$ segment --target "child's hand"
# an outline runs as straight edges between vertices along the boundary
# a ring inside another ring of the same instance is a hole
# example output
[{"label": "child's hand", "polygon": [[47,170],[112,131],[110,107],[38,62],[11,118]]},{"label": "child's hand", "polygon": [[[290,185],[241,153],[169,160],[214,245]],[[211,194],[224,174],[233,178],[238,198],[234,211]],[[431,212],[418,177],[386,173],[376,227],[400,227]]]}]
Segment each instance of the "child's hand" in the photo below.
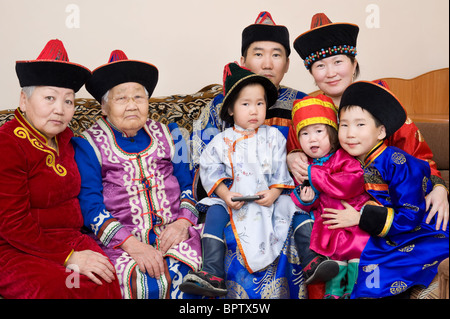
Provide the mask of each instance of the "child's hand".
[{"label": "child's hand", "polygon": [[243,196],[239,193],[232,192],[227,188],[223,182],[221,182],[217,187],[214,192],[223,200],[224,200],[227,206],[233,209],[237,210],[241,208],[241,207],[246,203],[242,201],[236,202],[234,202],[230,199],[233,197],[239,197]]},{"label": "child's hand", "polygon": [[243,196],[239,193],[237,193],[229,191],[229,192],[225,194],[222,198],[226,203],[228,207],[229,207],[235,210],[239,210],[245,203],[244,201],[239,201],[235,202],[230,199],[233,197],[239,197]]},{"label": "child's hand", "polygon": [[315,193],[311,186],[306,186],[305,188],[304,186],[300,193],[300,197],[303,202],[308,203],[312,201],[313,201],[314,197],[315,197]]},{"label": "child's hand", "polygon": [[261,195],[263,197],[260,199],[255,201],[255,203],[259,204],[259,205],[268,207],[272,205],[276,199],[281,195],[282,189],[275,188],[271,188],[273,189],[261,191],[255,194],[257,195]]}]

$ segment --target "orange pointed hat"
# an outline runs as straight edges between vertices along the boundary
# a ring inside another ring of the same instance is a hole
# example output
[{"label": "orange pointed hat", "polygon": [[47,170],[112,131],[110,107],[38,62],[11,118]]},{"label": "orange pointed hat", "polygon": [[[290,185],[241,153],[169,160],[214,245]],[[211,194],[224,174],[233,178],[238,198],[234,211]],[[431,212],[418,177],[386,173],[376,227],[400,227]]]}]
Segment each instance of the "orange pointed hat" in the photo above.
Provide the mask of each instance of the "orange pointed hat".
[{"label": "orange pointed hat", "polygon": [[284,26],[280,25],[276,25],[270,13],[266,11],[262,11],[264,12],[260,12],[254,24],[249,25],[243,30],[242,35],[242,43],[241,52],[244,57],[244,53],[253,42],[262,41],[270,41],[279,43],[285,47],[286,53],[288,57],[291,51],[290,47],[289,34],[288,29]]},{"label": "orange pointed hat", "polygon": [[82,87],[91,75],[90,70],[82,65],[70,62],[66,51],[62,42],[56,38],[48,42],[36,60],[32,60],[16,61],[16,72],[21,87],[34,86],[52,86],[73,89],[75,93]]},{"label": "orange pointed hat", "polygon": [[125,53],[121,50],[115,50],[111,52],[107,65],[105,64],[97,68],[92,72],[92,76],[86,84],[86,88],[91,95],[100,103],[103,96],[110,89],[120,84],[128,82],[135,82],[144,86],[148,92],[150,98],[158,81],[158,69],[153,65],[149,63],[135,60],[129,60]]},{"label": "orange pointed hat", "polygon": [[315,97],[307,96],[300,100],[294,101],[292,112],[292,117],[293,125],[296,131],[296,135],[297,137],[301,129],[309,125],[318,124],[327,124],[338,130],[337,117],[337,109],[330,97],[319,95]]},{"label": "orange pointed hat", "polygon": [[303,60],[306,68],[309,70],[313,63],[327,57],[339,54],[343,54],[356,56],[357,52],[356,49],[357,37],[359,32],[359,28],[357,25],[348,23],[332,23],[330,19],[323,13],[318,13],[313,16],[310,29],[297,37],[293,44],[294,48]]}]

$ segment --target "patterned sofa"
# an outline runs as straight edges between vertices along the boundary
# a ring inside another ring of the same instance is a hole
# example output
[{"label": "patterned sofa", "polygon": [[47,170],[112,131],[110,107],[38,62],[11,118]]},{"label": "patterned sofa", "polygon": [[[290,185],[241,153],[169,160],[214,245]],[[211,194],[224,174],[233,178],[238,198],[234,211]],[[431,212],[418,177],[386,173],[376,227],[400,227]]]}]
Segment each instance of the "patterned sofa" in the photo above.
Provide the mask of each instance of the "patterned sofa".
[{"label": "patterned sofa", "polygon": [[[218,94],[222,92],[222,85],[213,84],[203,88],[194,94],[186,95],[174,95],[163,97],[154,97],[150,98],[149,103],[150,117],[154,120],[166,124],[173,122],[177,123],[184,135],[190,134],[192,131],[193,122],[199,115],[203,107],[207,104]],[[88,128],[101,117],[101,110],[98,102],[92,98],[77,98],[75,102],[76,106],[74,116],[69,126],[77,137],[85,130]],[[14,117],[14,109],[0,111],[0,126]]]},{"label": "patterned sofa", "polygon": [[[203,107],[207,105],[216,95],[222,92],[222,86],[217,84],[213,84],[205,87],[193,94],[187,95],[172,95],[164,97],[154,97],[150,98],[149,103],[150,117],[154,120],[164,123],[176,122],[186,139],[192,131],[193,121],[197,119]],[[418,124],[427,141],[433,140],[430,146],[437,156],[436,160],[438,167],[442,171],[448,186],[448,156],[449,138],[448,123],[438,126],[439,134],[436,134],[436,125],[428,124]],[[92,125],[101,115],[101,111],[98,103],[94,99],[76,98],[76,110],[73,118],[69,126],[77,136]],[[431,285],[426,289],[416,289],[412,294],[412,298],[422,298],[427,299],[444,298],[448,298],[448,258],[445,264],[440,266],[440,272]],[[13,118],[14,109],[0,111],[0,126]],[[439,287],[443,289],[439,293]],[[433,138],[437,136],[441,138]]]}]

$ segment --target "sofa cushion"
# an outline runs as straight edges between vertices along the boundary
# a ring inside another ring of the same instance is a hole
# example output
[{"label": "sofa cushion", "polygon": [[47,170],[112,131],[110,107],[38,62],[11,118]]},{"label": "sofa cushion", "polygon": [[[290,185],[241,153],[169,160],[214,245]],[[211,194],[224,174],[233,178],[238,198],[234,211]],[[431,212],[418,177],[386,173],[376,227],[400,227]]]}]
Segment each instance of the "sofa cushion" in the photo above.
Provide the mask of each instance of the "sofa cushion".
[{"label": "sofa cushion", "polygon": [[433,158],[437,165],[437,168],[440,170],[442,177],[446,183],[447,187],[449,186],[449,122],[415,122],[416,126],[418,127],[424,138],[427,143],[431,149],[433,153]]},{"label": "sofa cushion", "polygon": [[443,170],[449,170],[449,123],[414,122],[424,137],[425,140],[431,149],[433,153],[433,158],[437,165],[438,169]]}]

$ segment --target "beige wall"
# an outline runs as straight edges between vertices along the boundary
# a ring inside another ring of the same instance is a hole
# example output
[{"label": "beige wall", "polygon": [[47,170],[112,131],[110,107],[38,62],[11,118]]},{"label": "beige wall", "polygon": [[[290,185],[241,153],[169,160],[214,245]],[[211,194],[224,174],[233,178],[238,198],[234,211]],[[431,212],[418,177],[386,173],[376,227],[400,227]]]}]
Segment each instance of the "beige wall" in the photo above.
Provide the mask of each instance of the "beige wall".
[{"label": "beige wall", "polygon": [[[333,22],[351,22],[359,25],[358,54],[362,72],[360,79],[370,80],[381,77],[396,77],[411,78],[434,69],[449,67],[449,0],[324,0],[316,1],[294,0],[54,0],[0,0],[0,79],[1,97],[0,110],[17,107],[19,87],[14,68],[16,60],[35,59],[47,41],[53,37],[63,40],[71,60],[93,69],[106,62],[112,49],[123,49],[129,58],[147,61],[156,65],[160,72],[160,79],[153,96],[167,95],[177,93],[192,93],[211,83],[221,83],[223,67],[226,63],[240,59],[241,31],[253,22],[260,11],[270,11],[276,23],[285,25],[290,29],[291,43],[300,34],[309,29],[312,15],[317,12],[325,12]],[[305,69],[297,53],[293,49],[290,70],[283,80],[283,84],[308,92],[316,90],[313,79]],[[90,97],[84,88],[79,92],[78,97]]]}]

